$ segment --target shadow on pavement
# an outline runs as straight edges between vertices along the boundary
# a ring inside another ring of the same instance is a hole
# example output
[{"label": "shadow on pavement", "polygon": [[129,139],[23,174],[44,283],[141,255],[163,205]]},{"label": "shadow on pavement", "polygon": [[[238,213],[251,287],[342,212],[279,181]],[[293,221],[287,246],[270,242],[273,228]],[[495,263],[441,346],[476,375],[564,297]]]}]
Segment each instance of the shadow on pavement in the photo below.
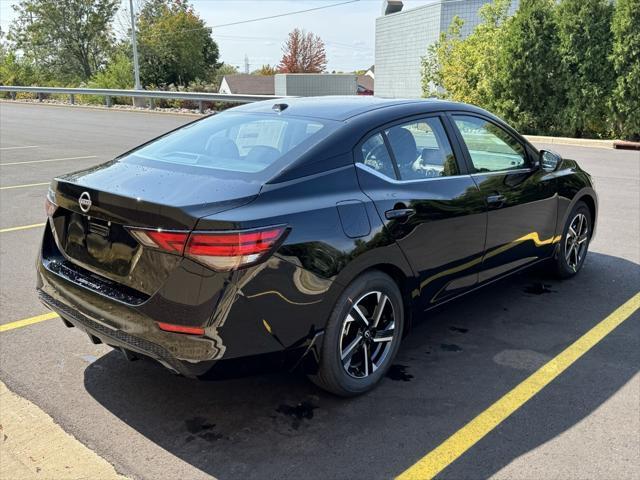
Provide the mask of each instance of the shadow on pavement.
[{"label": "shadow on pavement", "polygon": [[[372,394],[346,401],[323,393],[299,375],[282,373],[216,382],[198,382],[174,376],[149,360],[129,364],[116,352],[108,353],[85,370],[85,388],[95,399],[118,418],[167,451],[210,475],[220,478],[390,478],[402,472],[635,294],[640,283],[638,265],[623,259],[591,252],[579,277],[566,281],[552,280],[538,270],[517,275],[425,315],[429,320],[418,324],[404,342],[391,374]],[[628,320],[554,382],[442,473],[441,478],[486,478],[522,454],[550,440],[581,421],[615,393],[638,371],[640,322]]]}]

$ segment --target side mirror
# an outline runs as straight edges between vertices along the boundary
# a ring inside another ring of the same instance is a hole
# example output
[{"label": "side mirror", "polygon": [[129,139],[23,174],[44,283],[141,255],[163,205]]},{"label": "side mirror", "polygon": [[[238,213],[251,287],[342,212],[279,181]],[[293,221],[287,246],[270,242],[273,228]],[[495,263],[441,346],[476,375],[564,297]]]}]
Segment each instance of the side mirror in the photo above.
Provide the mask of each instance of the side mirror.
[{"label": "side mirror", "polygon": [[552,151],[546,150],[540,150],[540,156],[539,163],[542,169],[546,172],[552,172],[556,170],[559,166],[563,158],[558,154]]}]

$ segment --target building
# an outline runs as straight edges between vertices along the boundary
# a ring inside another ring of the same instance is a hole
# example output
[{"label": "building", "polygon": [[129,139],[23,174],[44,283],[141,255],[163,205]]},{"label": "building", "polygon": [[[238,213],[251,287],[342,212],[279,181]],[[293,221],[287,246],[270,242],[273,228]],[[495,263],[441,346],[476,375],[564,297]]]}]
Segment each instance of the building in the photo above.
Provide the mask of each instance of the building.
[{"label": "building", "polygon": [[295,96],[350,95],[363,94],[373,95],[373,79],[367,76],[359,77],[354,74],[314,74],[304,73],[296,74],[286,73],[273,76],[264,76],[248,74],[233,74],[223,76],[218,93],[225,94]]},{"label": "building", "polygon": [[355,74],[322,74],[300,73],[275,74],[275,94],[278,96],[312,96],[335,95],[356,95],[358,90],[357,77]]},{"label": "building", "polygon": [[219,89],[219,93],[224,94],[236,94],[259,95],[274,95],[275,90],[274,83],[274,76],[266,76],[246,74],[233,74],[224,76]]},{"label": "building", "polygon": [[[387,0],[383,3],[382,16],[376,19],[375,55],[375,92],[377,96],[397,98],[416,98],[422,96],[421,75],[421,59],[426,53],[429,46],[438,40],[441,32],[446,32],[454,17],[458,16],[464,20],[463,35],[468,35],[480,22],[477,10],[484,4],[493,0],[435,0],[431,3],[409,10],[402,10],[402,0]],[[510,11],[512,15],[519,6],[519,0],[512,0]]]}]

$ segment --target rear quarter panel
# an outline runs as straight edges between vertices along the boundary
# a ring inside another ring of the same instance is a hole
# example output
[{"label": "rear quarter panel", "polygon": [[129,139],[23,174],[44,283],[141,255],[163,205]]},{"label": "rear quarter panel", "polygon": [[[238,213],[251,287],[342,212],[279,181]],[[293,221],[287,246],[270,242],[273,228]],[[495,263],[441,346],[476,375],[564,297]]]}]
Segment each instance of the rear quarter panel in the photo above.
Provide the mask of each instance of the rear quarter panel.
[{"label": "rear quarter panel", "polygon": [[[256,200],[242,207],[201,219],[197,228],[206,230],[251,228],[272,225],[288,225],[288,236],[269,261],[238,276],[243,297],[251,300],[252,307],[264,313],[264,318],[287,347],[313,332],[324,327],[338,297],[349,283],[362,272],[374,266],[386,265],[399,271],[409,279],[413,279],[413,273],[398,246],[386,232],[371,201],[360,189],[355,171],[355,164],[349,165],[326,172],[276,184],[267,184]],[[352,214],[359,212],[367,218],[345,218],[345,212]],[[359,205],[363,208],[343,208],[347,205]],[[359,228],[353,230],[354,221]],[[247,275],[251,275],[251,281],[247,281]],[[362,235],[354,235],[358,230]]]}]

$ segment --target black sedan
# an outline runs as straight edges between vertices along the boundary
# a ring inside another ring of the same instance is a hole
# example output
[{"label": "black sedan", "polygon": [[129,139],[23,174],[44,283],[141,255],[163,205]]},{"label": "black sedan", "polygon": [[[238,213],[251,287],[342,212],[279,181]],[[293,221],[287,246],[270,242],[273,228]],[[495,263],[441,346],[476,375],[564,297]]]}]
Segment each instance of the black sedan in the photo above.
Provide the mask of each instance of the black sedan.
[{"label": "black sedan", "polygon": [[58,313],[66,325],[82,328],[96,344],[102,342],[122,351],[128,359],[150,356],[175,372],[191,377],[207,378],[255,364],[302,368],[320,387],[345,397],[369,391],[386,373],[412,323],[431,308],[541,261],[563,278],[577,274],[584,262],[597,219],[597,197],[590,177],[574,161],[537,149],[500,119],[474,106],[434,100],[387,100],[370,97],[325,97],[274,100],[246,105],[190,123],[101,165],[54,179],[46,201],[48,220],[38,261],[38,293],[43,303]]}]

